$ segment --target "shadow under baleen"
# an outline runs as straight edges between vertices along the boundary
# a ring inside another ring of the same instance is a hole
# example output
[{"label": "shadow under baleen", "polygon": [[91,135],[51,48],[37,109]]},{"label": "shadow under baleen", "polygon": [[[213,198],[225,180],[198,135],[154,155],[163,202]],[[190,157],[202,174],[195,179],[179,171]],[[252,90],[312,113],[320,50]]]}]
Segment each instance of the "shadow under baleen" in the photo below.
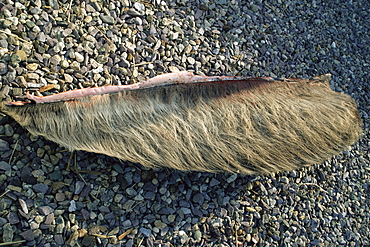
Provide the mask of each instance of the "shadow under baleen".
[{"label": "shadow under baleen", "polygon": [[330,76],[326,75],[308,80],[269,80],[262,78],[254,78],[230,81],[177,84],[81,98],[77,100],[42,104],[27,104],[23,106],[9,106],[2,103],[0,110],[13,118],[34,135],[40,135],[71,150],[82,150],[109,155],[120,159],[142,164],[147,167],[167,167],[185,171],[228,172],[247,174],[266,173],[295,169],[299,167],[321,162],[340,152],[356,141],[362,132],[360,118],[354,101],[347,95],[331,91],[329,84]]}]

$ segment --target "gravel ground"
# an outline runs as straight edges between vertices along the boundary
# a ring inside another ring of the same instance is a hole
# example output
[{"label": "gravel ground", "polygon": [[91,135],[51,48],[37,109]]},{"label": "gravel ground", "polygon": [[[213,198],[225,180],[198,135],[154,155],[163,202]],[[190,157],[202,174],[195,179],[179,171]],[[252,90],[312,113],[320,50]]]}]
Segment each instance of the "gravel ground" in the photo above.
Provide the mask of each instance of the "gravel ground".
[{"label": "gravel ground", "polygon": [[346,151],[321,164],[290,172],[261,176],[241,176],[229,174],[187,173],[162,169],[154,170],[144,168],[138,164],[122,163],[110,157],[83,152],[70,153],[53,143],[27,133],[9,117],[0,115],[0,241],[16,246],[297,246],[370,246],[369,211],[370,202],[369,147],[370,100],[369,79],[370,46],[369,27],[369,1],[323,1],[273,0],[269,1],[219,0],[156,0],[135,2],[131,0],[110,1],[48,0],[21,1],[1,0],[0,8],[0,88],[8,88],[12,97],[21,99],[26,89],[46,95],[51,93],[96,85],[133,83],[161,73],[182,70],[193,70],[200,74],[289,77],[310,77],[327,73],[333,74],[332,89],[352,95],[357,102],[364,125],[364,134],[360,141]]}]

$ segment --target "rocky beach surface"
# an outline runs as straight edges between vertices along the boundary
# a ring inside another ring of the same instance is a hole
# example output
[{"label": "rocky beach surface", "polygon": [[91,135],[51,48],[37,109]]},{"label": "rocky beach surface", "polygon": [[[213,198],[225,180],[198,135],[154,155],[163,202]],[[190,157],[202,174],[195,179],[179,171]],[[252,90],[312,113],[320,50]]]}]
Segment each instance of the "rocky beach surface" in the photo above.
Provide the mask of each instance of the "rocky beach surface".
[{"label": "rocky beach surface", "polygon": [[164,73],[189,70],[202,75],[238,75],[251,77],[268,76],[282,78],[296,77],[306,78],[328,73],[332,74],[331,86],[333,90],[346,93],[355,99],[363,121],[364,133],[360,140],[346,151],[322,163],[294,171],[263,176],[245,176],[224,173],[216,174],[192,172],[187,173],[165,169],[147,169],[138,164],[123,162],[110,157],[80,151],[71,153],[54,143],[28,133],[9,117],[0,114],[0,245],[21,246],[218,246],[370,246],[370,156],[369,152],[370,96],[369,68],[370,58],[370,2],[365,0],[353,1],[312,1],[174,0],[132,1],[128,0],[94,1],[66,0],[1,0],[0,8],[0,93],[22,101],[26,91],[42,95],[95,86],[131,84]]}]

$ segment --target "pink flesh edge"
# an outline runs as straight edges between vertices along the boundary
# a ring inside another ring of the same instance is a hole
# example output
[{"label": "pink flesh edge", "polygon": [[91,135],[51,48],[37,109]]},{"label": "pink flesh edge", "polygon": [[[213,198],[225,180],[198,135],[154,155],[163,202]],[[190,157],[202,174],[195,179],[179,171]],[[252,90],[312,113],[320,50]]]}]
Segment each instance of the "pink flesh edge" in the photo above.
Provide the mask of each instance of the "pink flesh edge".
[{"label": "pink flesh edge", "polygon": [[[127,91],[166,85],[179,84],[199,83],[210,82],[237,81],[248,79],[243,77],[227,76],[203,76],[195,75],[191,72],[183,71],[182,72],[170,73],[159,75],[152,78],[146,80],[146,81],[128,85],[110,85],[99,87],[88,88],[73,90],[52,95],[46,96],[36,96],[31,94],[27,92],[26,95],[27,98],[37,103],[49,103],[59,101],[64,101],[71,100],[83,97]],[[270,77],[265,77],[263,78],[259,78],[257,79],[270,80],[274,79]],[[9,105],[20,105],[15,102],[10,102]]]}]

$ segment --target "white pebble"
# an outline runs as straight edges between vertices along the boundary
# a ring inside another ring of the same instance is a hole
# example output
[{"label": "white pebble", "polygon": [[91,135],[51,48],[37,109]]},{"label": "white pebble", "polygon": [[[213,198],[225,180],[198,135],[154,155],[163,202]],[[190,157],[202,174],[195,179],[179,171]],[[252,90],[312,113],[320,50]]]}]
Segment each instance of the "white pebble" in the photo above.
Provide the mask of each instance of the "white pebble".
[{"label": "white pebble", "polygon": [[81,62],[80,63],[84,61],[84,56],[81,54],[77,52],[75,52],[75,58],[77,62]]}]

